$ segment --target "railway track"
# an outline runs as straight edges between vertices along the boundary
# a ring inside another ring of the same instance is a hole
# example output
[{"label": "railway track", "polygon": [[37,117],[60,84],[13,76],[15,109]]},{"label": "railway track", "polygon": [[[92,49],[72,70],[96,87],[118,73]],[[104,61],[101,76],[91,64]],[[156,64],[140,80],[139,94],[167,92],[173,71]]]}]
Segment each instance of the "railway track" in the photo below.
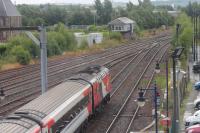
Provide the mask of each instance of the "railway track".
[{"label": "railway track", "polygon": [[[140,77],[138,81],[134,86],[132,89],[131,93],[130,93],[122,106],[107,130],[106,133],[110,132],[114,132],[118,131],[119,132],[128,133],[131,131],[136,131],[135,128],[140,129],[138,128],[142,129],[144,127],[144,123],[148,123],[148,119],[150,124],[151,120],[152,122],[152,118],[146,119],[144,121],[144,118],[139,121],[141,122],[136,122],[134,123],[135,118],[136,120],[137,114],[140,112],[140,110],[142,115],[146,115],[151,116],[151,110],[148,109],[153,107],[151,107],[151,101],[141,112],[140,108],[138,106],[134,109],[135,108],[129,108],[135,103],[133,102],[136,98],[137,99],[138,94],[137,91],[138,91],[137,89],[139,86],[140,81],[143,77],[144,73],[146,73],[146,76],[150,78],[146,86],[143,83],[144,88],[151,88],[150,86],[152,82],[154,76],[154,72],[155,66],[156,65],[150,64],[145,68],[150,68],[153,71],[144,71],[144,72]],[[122,127],[118,128],[120,123],[124,123]],[[148,93],[152,94],[152,92],[149,92],[145,91],[145,93]],[[161,56],[160,60],[162,58]],[[146,70],[148,69],[144,69]],[[152,59],[153,61],[153,58]],[[125,124],[126,123],[128,124]]]},{"label": "railway track", "polygon": [[[102,54],[106,54],[106,53],[122,49],[128,45],[124,45],[114,48],[110,49],[112,48],[107,49],[102,52],[102,51],[95,54],[95,56],[91,55],[92,54],[87,54],[82,56],[69,58],[68,57],[50,61],[48,62],[48,66],[49,68],[58,66],[58,64],[67,64],[71,63],[75,61],[80,61],[88,58],[92,58],[100,56],[102,56]],[[10,78],[13,78],[13,76],[18,76],[22,75],[23,76],[27,74],[27,72],[32,72],[39,71],[37,70],[41,67],[37,64],[33,64],[35,65],[30,65],[22,67],[23,68],[18,68],[10,70],[8,70],[0,72],[0,82],[1,84],[3,80],[6,80]],[[142,41],[138,41],[134,43],[131,43],[131,45],[137,44],[141,42]],[[146,41],[148,41],[151,39],[146,39]]]},{"label": "railway track", "polygon": [[[101,115],[98,117],[93,121],[90,123],[98,123],[98,127],[97,124],[90,124],[88,129],[87,132],[98,132],[96,133],[105,132],[120,132],[124,133],[126,130],[128,126],[127,118],[129,118],[129,113],[131,113],[130,110],[136,109],[136,104],[134,104],[132,98],[132,103],[127,104],[127,103],[132,96],[136,94],[134,93],[133,93],[137,87],[140,82],[140,81],[150,65],[155,64],[151,62],[154,61],[156,55],[159,53],[161,54],[160,50],[162,49],[160,48],[167,47],[165,45],[153,52],[153,47],[146,55],[142,55],[146,58],[142,58],[139,60],[141,60],[138,64],[134,64],[138,67],[136,68],[141,68],[140,72],[130,71],[128,75],[127,74],[124,78],[120,78],[121,80],[122,81],[115,86],[117,87],[113,86],[113,91],[111,100],[108,106],[105,107],[104,115],[104,116]],[[150,52],[154,54],[154,56],[149,56]],[[123,112],[129,112],[125,114],[120,114]],[[147,63],[148,61],[148,65],[145,65],[145,61]],[[150,61],[148,57],[152,57]],[[136,70],[133,66],[129,66],[131,67]],[[138,80],[137,76],[138,77],[140,78]],[[145,68],[144,70],[144,66],[146,66]]]},{"label": "railway track", "polygon": [[[89,61],[81,65],[80,64],[72,66],[66,66],[66,68],[60,67],[55,71],[49,74],[49,88],[54,86],[73,74],[74,73],[69,70],[72,70],[76,72],[83,68],[92,64],[97,64],[106,65],[111,68],[114,68],[120,64],[120,62],[128,62],[133,59],[131,58],[137,56],[137,52],[140,53],[145,53],[141,51],[149,48],[146,41],[145,45],[141,43],[136,43],[137,46],[136,46],[132,44],[126,46],[120,46],[120,50],[127,49],[126,51],[120,53],[119,51],[117,54],[111,54],[99,57],[102,60],[89,59]],[[0,103],[0,115],[5,115],[15,109],[19,107],[38,96],[40,93],[40,78],[33,78],[33,77],[26,82],[26,80],[21,80],[21,81],[11,85],[9,84],[4,86],[4,89],[6,93],[6,100]],[[156,40],[155,39],[151,39],[150,43],[149,41],[147,42],[152,44],[156,42]],[[164,37],[160,40],[165,39],[169,39]],[[60,66],[57,63],[56,66]],[[117,55],[115,56],[110,56],[112,55]],[[68,63],[64,63],[65,65]],[[24,79],[21,77],[20,77],[20,78]],[[82,58],[81,56],[80,59]]]}]

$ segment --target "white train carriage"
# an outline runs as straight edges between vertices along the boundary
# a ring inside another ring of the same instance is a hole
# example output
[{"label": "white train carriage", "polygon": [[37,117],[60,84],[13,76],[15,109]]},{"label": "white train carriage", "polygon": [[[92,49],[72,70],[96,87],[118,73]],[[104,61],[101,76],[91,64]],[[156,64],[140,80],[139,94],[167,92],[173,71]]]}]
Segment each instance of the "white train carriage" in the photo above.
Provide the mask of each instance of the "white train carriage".
[{"label": "white train carriage", "polygon": [[96,67],[91,67],[83,71],[77,75],[73,77],[58,85],[36,99],[27,104],[16,111],[8,117],[4,118],[0,121],[0,133],[72,133],[79,130],[83,130],[85,128],[85,124],[89,117],[94,114],[96,109],[104,102],[109,100],[109,96],[111,89],[109,72],[107,68],[98,66],[94,66]]}]

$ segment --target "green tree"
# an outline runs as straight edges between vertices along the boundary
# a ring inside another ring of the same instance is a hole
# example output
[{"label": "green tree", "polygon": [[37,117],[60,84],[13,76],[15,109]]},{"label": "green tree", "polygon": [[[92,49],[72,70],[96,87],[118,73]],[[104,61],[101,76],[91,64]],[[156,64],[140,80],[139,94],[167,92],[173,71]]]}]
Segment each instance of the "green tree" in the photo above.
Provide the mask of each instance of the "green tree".
[{"label": "green tree", "polygon": [[111,1],[109,0],[104,0],[104,7],[103,18],[102,19],[104,20],[104,24],[106,24],[111,21],[111,17],[112,13],[113,10]]},{"label": "green tree", "polygon": [[11,53],[12,55],[16,57],[16,61],[21,64],[24,65],[30,64],[29,63],[31,59],[30,55],[31,54],[27,51],[21,46],[16,46],[12,48]]},{"label": "green tree", "polygon": [[27,37],[25,35],[21,34],[21,35],[16,36],[12,38],[8,41],[8,48],[10,51],[13,47],[18,46],[22,46],[25,50],[29,52],[33,58],[38,57],[39,55],[39,46],[38,46],[31,41],[33,40],[31,40]]},{"label": "green tree", "polygon": [[[184,51],[185,57],[187,56],[192,45],[192,41],[193,37],[191,36],[193,36],[192,31],[192,23],[190,17],[189,17],[184,13],[182,13],[177,19],[176,23],[182,24],[181,25],[181,26],[179,34],[179,45],[183,46],[185,48]],[[173,39],[173,43],[172,43],[174,47],[177,47],[176,35],[174,35]],[[176,30],[176,27],[174,27],[174,34]]]},{"label": "green tree", "polygon": [[104,8],[102,2],[101,4],[101,0],[95,0],[95,5],[94,6],[96,10],[97,16],[97,22],[101,24],[102,24],[102,19],[104,15]]}]

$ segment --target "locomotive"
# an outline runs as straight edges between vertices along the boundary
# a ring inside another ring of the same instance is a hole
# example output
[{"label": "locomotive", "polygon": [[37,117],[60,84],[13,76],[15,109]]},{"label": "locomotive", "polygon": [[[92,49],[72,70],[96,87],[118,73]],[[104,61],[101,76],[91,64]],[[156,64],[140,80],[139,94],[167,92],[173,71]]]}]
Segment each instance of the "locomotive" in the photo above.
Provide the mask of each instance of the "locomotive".
[{"label": "locomotive", "polygon": [[92,118],[100,108],[110,100],[111,87],[109,69],[103,66],[91,66],[79,72],[75,75],[66,80],[32,101],[20,108],[10,115],[0,120],[0,133],[64,133],[83,132],[85,131],[88,120]]}]

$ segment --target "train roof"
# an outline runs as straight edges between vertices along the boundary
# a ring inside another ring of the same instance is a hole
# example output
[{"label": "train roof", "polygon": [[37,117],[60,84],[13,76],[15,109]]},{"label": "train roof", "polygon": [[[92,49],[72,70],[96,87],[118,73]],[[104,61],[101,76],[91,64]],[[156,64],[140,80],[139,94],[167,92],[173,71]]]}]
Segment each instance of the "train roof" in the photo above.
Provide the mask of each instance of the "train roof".
[{"label": "train roof", "polygon": [[[75,76],[73,80],[69,79],[66,81],[58,85],[44,94],[17,110],[15,113],[23,114],[27,114],[38,120],[42,120],[43,119],[52,112],[58,108],[61,104],[70,99],[74,96],[77,95],[78,98],[83,93],[86,88],[90,87],[90,84],[84,81],[80,80],[75,81],[74,82]],[[14,118],[15,116],[12,117],[12,115],[0,121],[0,132],[12,133],[14,132],[18,133],[23,133],[27,131],[31,127],[32,127],[38,124],[37,123],[23,118]],[[90,80],[94,76],[92,76],[88,74],[82,74],[76,78],[84,77],[88,77],[86,79]],[[28,125],[26,124],[29,123]]]}]

